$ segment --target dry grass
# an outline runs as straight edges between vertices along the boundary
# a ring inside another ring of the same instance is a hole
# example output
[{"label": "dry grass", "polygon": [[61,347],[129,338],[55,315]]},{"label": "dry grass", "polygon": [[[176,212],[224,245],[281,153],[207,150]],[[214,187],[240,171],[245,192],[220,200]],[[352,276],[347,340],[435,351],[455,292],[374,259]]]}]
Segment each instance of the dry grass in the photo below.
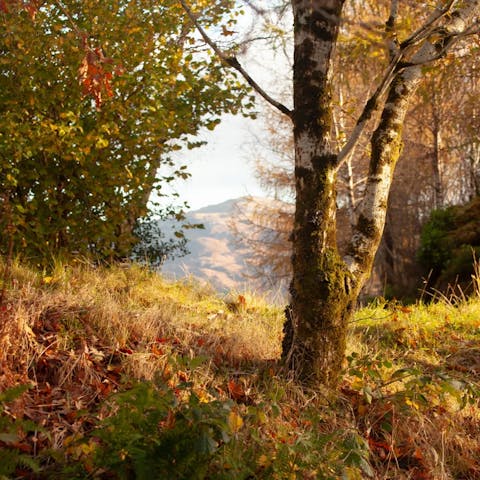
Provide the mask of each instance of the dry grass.
[{"label": "dry grass", "polygon": [[[206,287],[192,282],[167,283],[159,276],[136,265],[95,268],[87,263],[78,262],[73,265],[58,264],[51,274],[45,276],[15,263],[2,314],[0,361],[0,384],[3,388],[29,382],[35,387],[8,411],[11,416],[22,415],[43,425],[50,431],[51,439],[37,438],[38,446],[64,447],[65,440],[88,430],[89,424],[78,420],[76,412],[83,409],[92,410],[113,392],[127,388],[134,380],[151,380],[159,376],[172,385],[181,380],[191,381],[198,395],[208,400],[213,393],[240,401],[239,411],[248,416],[248,405],[261,405],[266,416],[259,423],[246,424],[242,439],[247,446],[251,429],[258,430],[267,451],[280,458],[280,443],[315,434],[340,434],[336,439],[344,441],[352,431],[365,439],[370,449],[370,461],[377,479],[480,479],[480,411],[478,398],[461,410],[457,399],[437,382],[439,370],[461,385],[478,385],[480,381],[480,302],[478,298],[459,302],[440,302],[408,308],[393,304],[370,306],[359,311],[351,329],[348,354],[357,353],[356,365],[346,363],[341,396],[333,403],[318,391],[307,391],[279,375],[276,363],[280,356],[283,312],[252,295],[234,293],[222,300]],[[400,368],[417,369],[417,383],[391,377]],[[278,475],[274,478],[317,478],[310,465],[294,470],[296,477]],[[200,356],[204,361],[193,367],[189,363]],[[422,375],[437,380],[422,384]],[[340,462],[338,454],[332,461]]]}]

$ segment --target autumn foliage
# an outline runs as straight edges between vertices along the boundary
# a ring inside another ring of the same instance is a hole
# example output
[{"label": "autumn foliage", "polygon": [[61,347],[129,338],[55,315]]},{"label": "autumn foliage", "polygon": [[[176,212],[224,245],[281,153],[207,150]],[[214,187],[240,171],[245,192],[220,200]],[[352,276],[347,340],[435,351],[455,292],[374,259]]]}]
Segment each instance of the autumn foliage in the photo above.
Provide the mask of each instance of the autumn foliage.
[{"label": "autumn foliage", "polygon": [[[0,67],[0,228],[10,233],[0,238],[0,251],[5,254],[13,244],[13,254],[22,254],[35,263],[48,264],[54,256],[90,255],[101,261],[127,257],[149,235],[153,235],[155,247],[147,253],[162,258],[173,243],[155,228],[156,219],[170,217],[181,220],[184,204],[173,196],[167,201],[166,185],[189,177],[187,166],[175,159],[173,152],[195,148],[203,144],[194,138],[203,127],[215,129],[222,113],[249,113],[253,104],[247,88],[231,76],[225,76],[221,63],[197,45],[192,27],[176,2],[163,2],[152,8],[151,2],[68,2],[5,2],[1,4],[0,20],[2,61]],[[209,9],[206,18],[212,23],[227,14],[227,4]]]},{"label": "autumn foliage", "polygon": [[0,0],[0,12],[5,14],[12,13],[16,9],[22,9],[26,11],[30,16],[33,21],[37,13],[39,7],[40,1],[36,0],[22,1],[24,0]]},{"label": "autumn foliage", "polygon": [[113,73],[105,70],[104,65],[112,63],[112,59],[106,58],[100,48],[88,49],[87,50],[79,68],[79,80],[85,95],[90,95],[94,98],[95,104],[98,110],[102,105],[104,96],[113,97],[112,82]]}]

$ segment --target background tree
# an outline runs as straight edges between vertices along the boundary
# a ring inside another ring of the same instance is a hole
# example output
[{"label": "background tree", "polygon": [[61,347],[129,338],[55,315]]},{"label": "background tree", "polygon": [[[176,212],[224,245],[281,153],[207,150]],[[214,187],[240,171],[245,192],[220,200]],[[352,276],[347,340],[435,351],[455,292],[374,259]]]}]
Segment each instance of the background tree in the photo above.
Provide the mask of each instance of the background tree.
[{"label": "background tree", "polygon": [[[372,276],[362,290],[362,296],[383,295],[406,299],[414,297],[424,285],[422,279],[423,269],[416,260],[422,226],[432,211],[444,204],[460,204],[475,194],[475,185],[478,169],[470,159],[476,157],[467,152],[476,151],[472,143],[476,141],[475,110],[479,93],[477,56],[472,55],[468,63],[451,57],[444,64],[441,72],[428,73],[424,83],[417,92],[407,115],[401,159],[396,170],[389,197],[389,206],[383,238],[375,259]],[[258,179],[275,202],[271,203],[250,199],[251,206],[237,213],[234,222],[250,223],[253,234],[247,238],[240,233],[237,237],[239,242],[253,252],[249,262],[250,275],[268,280],[269,286],[291,276],[289,233],[285,233],[293,223],[293,210],[278,200],[290,202],[294,195],[294,148],[288,117],[266,111],[264,117],[267,124],[266,135],[257,139],[251,153],[257,156],[256,167]],[[377,69],[382,43],[373,29],[375,23],[370,19],[385,15],[387,2],[374,1],[362,3],[363,12],[370,10],[369,22],[361,29],[343,35],[336,61],[339,74],[335,87],[337,102],[334,112],[336,137],[341,140],[353,126],[354,116],[358,114],[361,99],[367,94],[371,79],[370,74]],[[368,170],[364,145],[354,151],[339,171],[337,211],[337,241],[341,252],[351,234],[351,225],[355,219],[356,199],[361,197]],[[358,12],[358,5],[346,5],[351,21]],[[355,60],[359,58],[366,59],[363,68]],[[345,103],[345,92],[350,92]],[[383,3],[382,14],[378,7]],[[274,215],[277,207],[279,216]],[[460,151],[462,144],[466,150]]]},{"label": "background tree", "polygon": [[[245,111],[252,105],[246,90],[233,76],[224,76],[219,61],[196,42],[191,23],[184,17],[178,2],[166,0],[155,6],[149,1],[131,2],[127,1],[103,2],[66,0],[42,2],[40,8],[34,3],[12,1],[0,4],[0,112],[0,213],[0,228],[4,231],[9,224],[15,252],[20,252],[33,260],[43,262],[53,255],[92,254],[99,258],[117,258],[127,255],[137,240],[135,230],[138,220],[148,215],[148,200],[155,190],[161,197],[165,183],[188,175],[185,166],[175,165],[170,154],[180,148],[192,148],[202,144],[194,138],[201,128],[213,129],[219,122],[221,113]],[[232,2],[220,2],[205,9],[205,24],[217,24],[228,13],[226,24],[234,19],[230,9]],[[0,248],[7,251],[8,235],[2,235]],[[179,212],[177,208],[168,210],[176,216]]]}]

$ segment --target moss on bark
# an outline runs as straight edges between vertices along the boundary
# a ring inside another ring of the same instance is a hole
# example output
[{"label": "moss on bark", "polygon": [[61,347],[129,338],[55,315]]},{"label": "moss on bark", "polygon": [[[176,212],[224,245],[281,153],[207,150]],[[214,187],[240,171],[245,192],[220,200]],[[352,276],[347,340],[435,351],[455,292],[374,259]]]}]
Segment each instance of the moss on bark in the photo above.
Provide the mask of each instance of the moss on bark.
[{"label": "moss on bark", "polygon": [[[302,259],[304,277],[292,283],[292,298],[290,314],[290,334],[290,344],[284,354],[289,366],[303,383],[313,386],[319,383],[333,387],[337,384],[345,350],[347,329],[349,321],[353,313],[353,308],[355,301],[354,293],[351,289],[351,277],[335,250],[329,249],[315,259]],[[310,301],[306,302],[307,297]]]},{"label": "moss on bark", "polygon": [[309,385],[322,384],[334,387],[337,382],[344,354],[348,322],[351,317],[355,300],[352,278],[337,251],[336,240],[336,203],[334,158],[331,154],[313,158],[315,169],[297,168],[297,203],[294,236],[294,275],[291,287],[292,300],[287,312],[287,318],[283,348],[283,356],[289,368],[294,371],[298,379]]}]

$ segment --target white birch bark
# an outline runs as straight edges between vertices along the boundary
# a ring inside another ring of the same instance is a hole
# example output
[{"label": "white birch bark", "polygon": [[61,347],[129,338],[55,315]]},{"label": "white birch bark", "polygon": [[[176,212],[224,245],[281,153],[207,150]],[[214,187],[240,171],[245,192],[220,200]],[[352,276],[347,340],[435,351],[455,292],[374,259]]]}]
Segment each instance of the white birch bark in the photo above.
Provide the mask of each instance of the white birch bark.
[{"label": "white birch bark", "polygon": [[422,78],[422,66],[434,62],[446,47],[467,31],[480,18],[480,0],[468,0],[458,3],[459,8],[452,12],[446,24],[433,34],[434,41],[427,38],[410,60],[409,65],[398,72],[390,87],[379,125],[372,138],[372,155],[369,174],[363,199],[359,205],[359,219],[355,228],[349,251],[345,261],[350,271],[354,275],[358,288],[362,286],[370,274],[373,259],[382,235],[386,216],[388,197],[396,162],[400,156],[402,128],[410,101]]}]

